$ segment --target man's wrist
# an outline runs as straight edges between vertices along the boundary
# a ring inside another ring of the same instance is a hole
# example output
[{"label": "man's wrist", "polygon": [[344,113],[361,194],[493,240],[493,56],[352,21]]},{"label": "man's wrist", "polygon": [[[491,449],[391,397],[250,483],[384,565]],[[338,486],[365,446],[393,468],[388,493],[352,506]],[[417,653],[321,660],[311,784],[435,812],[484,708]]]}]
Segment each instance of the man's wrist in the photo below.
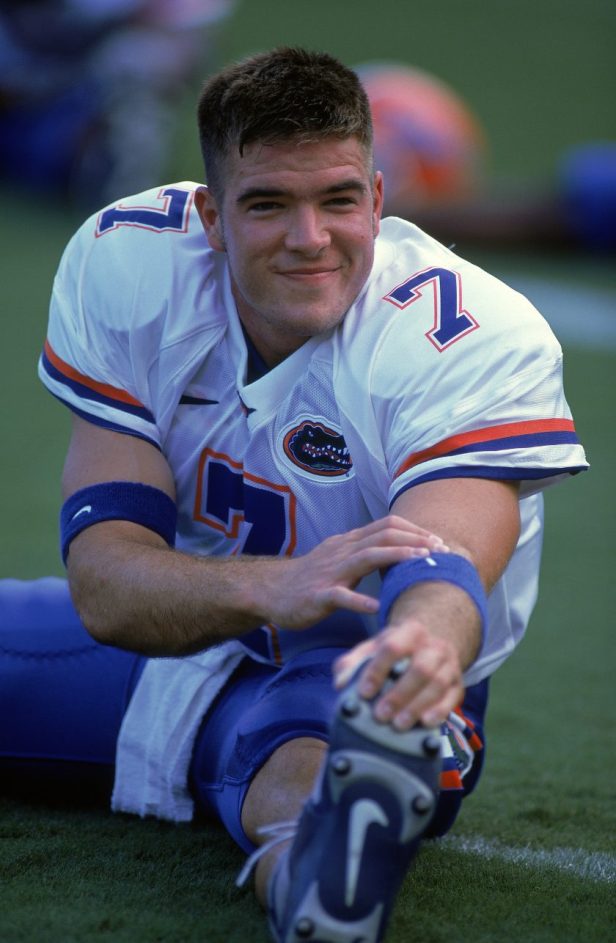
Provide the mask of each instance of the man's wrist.
[{"label": "man's wrist", "polygon": [[487,625],[487,597],[477,569],[467,558],[457,554],[436,552],[427,557],[403,561],[390,568],[383,581],[380,602],[379,623],[382,628],[388,623],[393,606],[399,598],[410,589],[421,584],[435,582],[449,583],[463,591],[473,604],[479,619],[481,635],[481,648]]}]

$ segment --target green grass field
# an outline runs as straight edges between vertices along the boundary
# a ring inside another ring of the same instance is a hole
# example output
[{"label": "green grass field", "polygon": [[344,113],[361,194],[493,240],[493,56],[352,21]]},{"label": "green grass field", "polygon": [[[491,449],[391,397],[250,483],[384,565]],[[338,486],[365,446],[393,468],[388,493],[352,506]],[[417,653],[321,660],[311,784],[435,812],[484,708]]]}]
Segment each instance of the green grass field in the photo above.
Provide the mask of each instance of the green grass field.
[{"label": "green grass field", "polygon": [[[591,471],[549,492],[541,595],[526,641],[494,679],[488,729],[488,761],[479,791],[467,802],[451,839],[426,845],[402,893],[387,940],[395,943],[608,943],[616,938],[615,764],[613,760],[615,561],[613,397],[616,355],[613,344],[590,348],[583,333],[587,310],[580,309],[578,335],[564,339],[568,396],[592,464]],[[280,42],[299,42],[331,50],[351,62],[389,58],[405,60],[439,72],[467,96],[491,131],[495,175],[549,178],[562,148],[585,138],[615,137],[613,37],[616,13],[610,2],[444,0],[427,10],[387,0],[375,8],[365,2],[245,2],[221,39],[224,59]],[[233,881],[244,857],[214,825],[177,826],[119,816],[86,804],[36,806],[21,799],[0,796],[0,943],[267,943],[263,917],[248,890],[236,890]],[[0,344],[3,351],[0,575],[27,579],[62,572],[57,546],[60,471],[68,434],[68,417],[36,380],[36,360],[44,337],[49,290],[59,256],[78,219],[68,211],[8,192],[1,189],[0,234],[3,312],[0,321]],[[468,247],[468,254],[506,279],[531,274],[559,287],[602,288],[616,305],[615,260],[542,254],[509,256]],[[169,179],[201,174],[191,122],[192,102],[186,101]]]}]

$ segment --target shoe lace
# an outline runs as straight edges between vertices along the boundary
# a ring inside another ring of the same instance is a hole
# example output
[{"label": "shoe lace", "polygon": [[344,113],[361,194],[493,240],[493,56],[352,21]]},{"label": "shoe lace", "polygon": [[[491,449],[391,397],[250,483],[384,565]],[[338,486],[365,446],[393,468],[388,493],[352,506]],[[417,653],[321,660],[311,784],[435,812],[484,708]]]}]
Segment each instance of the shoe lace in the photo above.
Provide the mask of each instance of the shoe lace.
[{"label": "shoe lace", "polygon": [[451,712],[441,730],[441,735],[449,750],[445,755],[451,754],[455,759],[461,778],[464,778],[473,765],[474,757],[474,752],[469,743],[466,735],[467,731],[465,723],[455,712]]},{"label": "shoe lace", "polygon": [[242,887],[250,875],[255,866],[262,857],[279,844],[291,839],[295,836],[297,828],[297,820],[289,820],[275,823],[261,827],[256,831],[260,835],[271,837],[250,854],[245,863],[236,880],[236,887]]}]

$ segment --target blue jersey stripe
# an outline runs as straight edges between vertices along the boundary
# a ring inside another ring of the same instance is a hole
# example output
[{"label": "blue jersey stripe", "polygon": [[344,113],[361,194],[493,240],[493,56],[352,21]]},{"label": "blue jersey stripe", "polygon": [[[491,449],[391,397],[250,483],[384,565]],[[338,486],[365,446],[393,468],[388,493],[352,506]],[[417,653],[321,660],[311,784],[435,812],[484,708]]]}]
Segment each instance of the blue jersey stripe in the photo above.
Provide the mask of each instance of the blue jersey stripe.
[{"label": "blue jersey stripe", "polygon": [[467,477],[509,481],[539,480],[567,474],[574,475],[587,470],[586,465],[578,466],[554,467],[549,469],[541,468],[518,468],[494,466],[481,466],[477,465],[438,469],[415,478],[401,487],[396,493],[388,505],[391,509],[397,498],[407,490],[421,483],[442,479],[459,478]]},{"label": "blue jersey stripe", "polygon": [[123,426],[117,423],[111,422],[93,414],[80,409],[71,402],[63,398],[55,393],[51,394],[75,414],[94,425],[123,434],[132,436],[143,440],[154,446],[158,451],[162,451],[159,444],[153,439],[143,433],[132,428]]}]

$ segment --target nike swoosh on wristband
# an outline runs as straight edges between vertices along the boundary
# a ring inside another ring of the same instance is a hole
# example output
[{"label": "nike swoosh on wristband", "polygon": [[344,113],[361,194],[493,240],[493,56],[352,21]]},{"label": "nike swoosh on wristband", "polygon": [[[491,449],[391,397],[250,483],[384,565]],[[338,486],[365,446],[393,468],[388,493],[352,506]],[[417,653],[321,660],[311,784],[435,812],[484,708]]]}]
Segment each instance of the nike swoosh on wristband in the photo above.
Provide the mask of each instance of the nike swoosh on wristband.
[{"label": "nike swoosh on wristband", "polygon": [[345,891],[345,904],[350,907],[354,903],[357,887],[363,850],[368,829],[373,823],[386,827],[389,823],[389,819],[380,805],[372,799],[361,799],[353,804],[350,812],[347,848],[347,869]]},{"label": "nike swoosh on wristband", "polygon": [[92,509],[92,505],[86,505],[79,510],[72,516],[71,520],[74,520],[81,515],[87,513],[91,513]]}]

